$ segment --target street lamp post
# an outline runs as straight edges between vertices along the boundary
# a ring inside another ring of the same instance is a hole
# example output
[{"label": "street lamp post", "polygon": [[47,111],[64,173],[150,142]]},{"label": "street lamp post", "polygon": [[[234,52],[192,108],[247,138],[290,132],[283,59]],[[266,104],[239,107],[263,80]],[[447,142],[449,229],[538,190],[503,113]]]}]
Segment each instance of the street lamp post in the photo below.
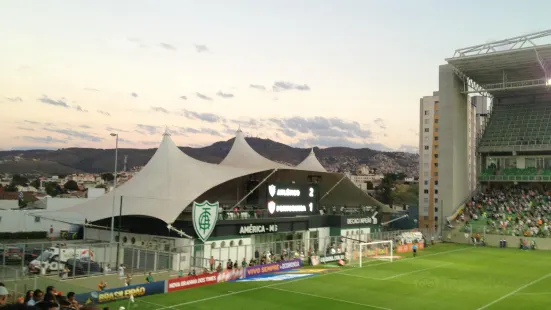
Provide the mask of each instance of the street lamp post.
[{"label": "street lamp post", "polygon": [[118,149],[119,135],[115,133],[111,133],[110,135],[117,138],[116,139],[115,157],[114,174],[113,195],[112,207],[111,226],[111,235],[110,242],[112,243],[114,242],[114,238],[115,216],[115,209],[116,199],[115,194],[117,183],[117,173],[118,153]]}]

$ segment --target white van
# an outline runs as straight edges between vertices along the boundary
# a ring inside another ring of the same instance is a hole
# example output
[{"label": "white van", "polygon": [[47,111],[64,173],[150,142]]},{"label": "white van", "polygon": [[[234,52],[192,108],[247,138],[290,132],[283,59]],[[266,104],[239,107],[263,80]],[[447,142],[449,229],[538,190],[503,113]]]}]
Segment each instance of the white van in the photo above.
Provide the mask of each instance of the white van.
[{"label": "white van", "polygon": [[40,273],[42,267],[46,273],[62,271],[68,259],[85,259],[92,260],[94,259],[94,255],[93,251],[89,250],[88,248],[84,249],[75,248],[57,247],[52,247],[47,249],[35,259],[29,263],[29,272],[34,273]]}]

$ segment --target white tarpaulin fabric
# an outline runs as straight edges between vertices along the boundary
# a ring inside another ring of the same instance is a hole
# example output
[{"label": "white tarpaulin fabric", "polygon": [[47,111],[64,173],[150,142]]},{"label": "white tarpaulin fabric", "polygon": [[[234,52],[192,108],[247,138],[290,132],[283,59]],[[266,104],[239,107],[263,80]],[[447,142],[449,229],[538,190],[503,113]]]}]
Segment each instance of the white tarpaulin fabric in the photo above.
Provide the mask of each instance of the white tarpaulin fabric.
[{"label": "white tarpaulin fabric", "polygon": [[255,152],[250,145],[246,141],[242,131],[238,129],[232,147],[226,157],[220,162],[219,166],[229,166],[243,168],[249,168],[263,170],[276,169],[274,168],[285,169],[293,169],[293,167],[272,161]]},{"label": "white tarpaulin fabric", "polygon": [[110,193],[76,206],[61,210],[65,213],[78,213],[90,222],[111,217],[112,213],[113,198],[115,202],[115,215],[119,216],[119,211],[121,196],[123,197],[122,208],[122,215],[139,215],[155,217],[171,224],[189,204],[206,191],[220,184],[239,177],[258,172],[263,170],[230,167],[207,163],[194,159],[182,152],[173,142],[169,135],[165,134],[162,142],[157,151],[143,169],[131,179]]},{"label": "white tarpaulin fabric", "polygon": [[313,149],[312,149],[308,156],[299,164],[295,167],[298,169],[310,171],[321,172],[327,172],[327,171],[321,164],[318,160],[315,154]]}]

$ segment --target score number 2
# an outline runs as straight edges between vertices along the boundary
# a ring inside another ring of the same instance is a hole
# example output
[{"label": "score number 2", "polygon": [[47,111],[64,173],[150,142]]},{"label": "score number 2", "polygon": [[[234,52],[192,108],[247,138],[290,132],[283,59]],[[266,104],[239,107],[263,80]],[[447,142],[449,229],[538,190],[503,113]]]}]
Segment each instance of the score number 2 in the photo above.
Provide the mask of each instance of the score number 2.
[{"label": "score number 2", "polygon": [[311,187],[309,189],[309,197],[314,197],[314,189],[315,188]]}]

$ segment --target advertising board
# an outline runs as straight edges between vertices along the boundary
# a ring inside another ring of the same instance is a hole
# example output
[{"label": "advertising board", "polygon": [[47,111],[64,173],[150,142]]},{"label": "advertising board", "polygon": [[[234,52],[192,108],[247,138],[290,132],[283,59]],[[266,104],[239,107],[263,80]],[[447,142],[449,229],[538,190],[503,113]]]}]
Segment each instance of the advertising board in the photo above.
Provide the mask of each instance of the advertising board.
[{"label": "advertising board", "polygon": [[246,267],[245,272],[245,277],[252,277],[264,274],[283,271],[295,269],[302,267],[303,263],[301,259],[295,259],[293,260],[288,260],[270,264]]},{"label": "advertising board", "polygon": [[[398,245],[396,248],[396,252],[399,253],[410,253],[412,252],[412,248],[414,244],[408,243],[409,244]],[[418,248],[418,250],[424,249],[424,243],[421,242],[416,244]]]},{"label": "advertising board", "polygon": [[319,259],[319,263],[323,264],[331,262],[335,262],[341,260],[345,260],[346,258],[345,254],[333,254],[335,255],[320,256]]},{"label": "advertising board", "polygon": [[176,291],[207,285],[214,284],[218,283],[218,273],[211,273],[207,274],[193,276],[188,276],[177,278],[167,280],[167,293],[170,293]]},{"label": "advertising board", "polygon": [[245,277],[245,269],[243,269],[237,268],[239,269],[234,269],[230,270],[226,269],[219,273],[218,274],[218,282],[227,282],[243,278]]},{"label": "advertising board", "polygon": [[128,299],[131,295],[135,298],[165,293],[165,281],[154,282],[145,284],[133,285],[126,287],[113,288],[102,291],[95,291],[87,293],[77,294],[75,297],[78,302],[82,304],[98,304],[107,303],[123,299]]}]

